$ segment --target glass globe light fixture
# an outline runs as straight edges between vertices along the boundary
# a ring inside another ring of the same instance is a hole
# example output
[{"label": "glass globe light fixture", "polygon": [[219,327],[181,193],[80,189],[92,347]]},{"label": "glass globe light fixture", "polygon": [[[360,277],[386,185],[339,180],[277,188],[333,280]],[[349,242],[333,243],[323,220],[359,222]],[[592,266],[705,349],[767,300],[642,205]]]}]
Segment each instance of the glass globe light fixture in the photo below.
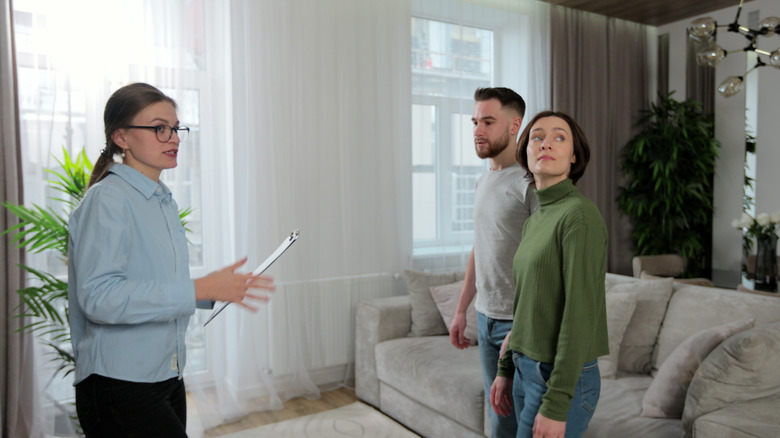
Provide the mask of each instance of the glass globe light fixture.
[{"label": "glass globe light fixture", "polygon": [[688,28],[689,36],[694,39],[701,42],[707,42],[711,41],[717,27],[717,22],[710,17],[702,17],[692,21]]},{"label": "glass globe light fixture", "polygon": [[726,54],[725,50],[717,44],[712,44],[701,49],[697,54],[696,58],[699,65],[713,67],[717,66],[724,58]]},{"label": "glass globe light fixture", "polygon": [[719,84],[718,88],[718,92],[725,97],[730,97],[738,93],[742,90],[743,82],[743,78],[740,76],[728,76],[724,81]]},{"label": "glass globe light fixture", "polygon": [[772,16],[764,18],[760,23],[758,27],[760,30],[765,29],[767,30],[765,36],[770,36],[774,35],[777,31],[778,26],[780,26],[780,18]]},{"label": "glass globe light fixture", "polygon": [[777,49],[770,53],[769,60],[768,64],[776,68],[780,69],[780,48]]}]

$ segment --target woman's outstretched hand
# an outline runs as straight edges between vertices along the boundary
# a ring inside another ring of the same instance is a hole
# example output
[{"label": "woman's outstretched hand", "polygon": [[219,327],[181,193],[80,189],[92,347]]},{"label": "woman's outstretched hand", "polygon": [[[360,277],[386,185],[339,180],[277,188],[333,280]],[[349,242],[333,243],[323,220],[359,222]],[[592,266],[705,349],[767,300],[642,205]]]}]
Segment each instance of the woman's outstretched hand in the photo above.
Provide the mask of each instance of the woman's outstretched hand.
[{"label": "woman's outstretched hand", "polygon": [[247,258],[245,257],[235,263],[220,270],[211,273],[194,281],[195,285],[196,300],[209,300],[233,302],[253,311],[257,311],[258,308],[244,301],[247,298],[267,302],[272,297],[266,293],[251,292],[250,289],[272,292],[276,289],[272,278],[267,276],[256,276],[251,273],[239,273],[235,271],[247,262]]}]

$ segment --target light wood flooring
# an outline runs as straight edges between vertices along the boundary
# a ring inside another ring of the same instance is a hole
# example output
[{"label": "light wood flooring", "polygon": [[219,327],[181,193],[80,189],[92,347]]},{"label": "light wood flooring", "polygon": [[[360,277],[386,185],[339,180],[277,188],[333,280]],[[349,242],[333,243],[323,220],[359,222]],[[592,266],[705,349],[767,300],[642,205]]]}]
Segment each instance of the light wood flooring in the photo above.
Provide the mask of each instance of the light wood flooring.
[{"label": "light wood flooring", "polygon": [[213,438],[269,424],[341,407],[357,401],[354,390],[343,387],[338,389],[321,393],[321,398],[314,400],[309,400],[305,398],[297,398],[284,402],[282,410],[250,413],[239,421],[213,428],[204,434],[204,438]]}]

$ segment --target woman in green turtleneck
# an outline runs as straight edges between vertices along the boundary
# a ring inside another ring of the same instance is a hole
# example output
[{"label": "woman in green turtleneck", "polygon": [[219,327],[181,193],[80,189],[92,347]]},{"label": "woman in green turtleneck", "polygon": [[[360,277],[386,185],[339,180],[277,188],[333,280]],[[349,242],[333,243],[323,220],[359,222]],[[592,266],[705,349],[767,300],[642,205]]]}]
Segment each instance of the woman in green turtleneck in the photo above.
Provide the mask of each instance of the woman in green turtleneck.
[{"label": "woman in green turtleneck", "polygon": [[597,358],[608,353],[605,296],[607,233],[605,224],[597,208],[574,187],[574,183],[584,174],[590,155],[587,139],[575,121],[563,113],[547,111],[536,115],[523,132],[518,145],[517,159],[533,177],[540,209],[526,221],[523,237],[514,259],[515,292],[513,329],[508,337],[507,351],[499,362],[498,376],[491,389],[491,406],[500,415],[517,415],[519,437],[580,437],[586,430],[599,397],[600,383]]}]

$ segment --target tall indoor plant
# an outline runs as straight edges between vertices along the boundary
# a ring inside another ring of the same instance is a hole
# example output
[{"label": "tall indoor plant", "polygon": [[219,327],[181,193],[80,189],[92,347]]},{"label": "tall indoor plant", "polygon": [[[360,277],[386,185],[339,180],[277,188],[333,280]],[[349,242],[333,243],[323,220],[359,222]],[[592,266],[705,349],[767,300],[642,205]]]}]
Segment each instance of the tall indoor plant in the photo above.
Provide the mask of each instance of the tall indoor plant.
[{"label": "tall indoor plant", "polygon": [[621,167],[626,183],[620,190],[618,201],[620,210],[630,218],[633,226],[632,239],[635,255],[646,255],[676,253],[682,255],[688,262],[687,276],[707,275],[710,268],[713,203],[712,199],[714,170],[720,144],[715,138],[712,117],[703,113],[699,103],[689,99],[683,102],[674,100],[671,93],[665,96],[659,95],[658,103],[643,111],[639,123],[642,129],[622,150]]},{"label": "tall indoor plant", "polygon": [[[68,221],[70,214],[85,195],[93,166],[83,149],[74,157],[63,147],[63,162],[58,161],[61,171],[48,170],[56,179],[48,181],[50,187],[65,195],[51,199],[62,202],[63,210],[58,212],[49,207],[35,205],[31,207],[4,202],[4,206],[20,219],[19,223],[2,233],[13,233],[12,243],[33,253],[39,253],[49,250],[53,251],[63,260],[67,261],[69,232]],[[62,372],[65,377],[74,370],[75,362],[70,341],[70,332],[68,316],[67,282],[53,274],[22,265],[22,267],[29,275],[26,287],[18,290],[23,304],[19,310],[19,316],[28,317],[31,322],[21,329],[36,334],[42,342],[50,348],[56,365],[55,374]],[[180,219],[186,230],[186,218],[191,209],[179,210]]]}]

